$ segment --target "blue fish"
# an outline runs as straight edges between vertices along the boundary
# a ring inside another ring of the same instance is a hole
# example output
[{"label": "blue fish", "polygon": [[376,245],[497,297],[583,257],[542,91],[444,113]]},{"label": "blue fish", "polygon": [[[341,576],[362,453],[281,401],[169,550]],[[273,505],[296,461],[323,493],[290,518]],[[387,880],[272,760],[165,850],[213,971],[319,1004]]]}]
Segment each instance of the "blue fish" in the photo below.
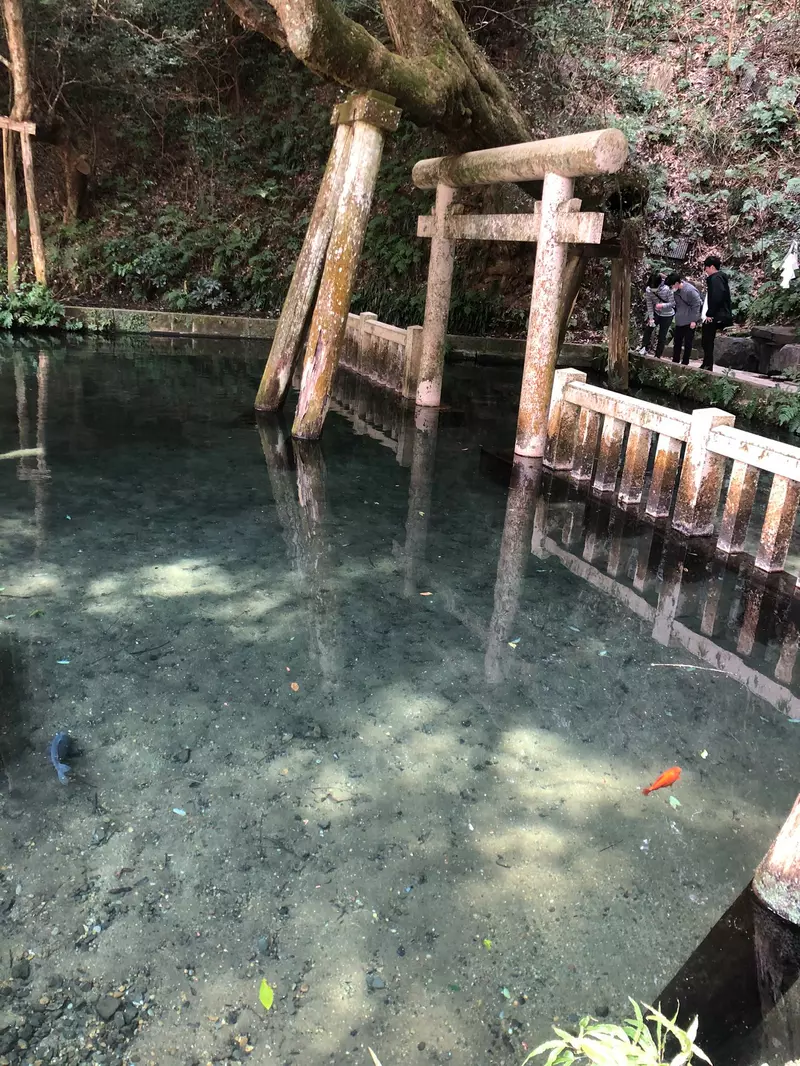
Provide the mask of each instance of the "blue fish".
[{"label": "blue fish", "polygon": [[62,783],[67,783],[69,778],[67,776],[70,771],[70,766],[66,765],[62,760],[68,756],[70,748],[70,738],[68,733],[64,731],[60,731],[55,734],[49,748],[49,756],[52,763],[57,772],[59,779]]}]

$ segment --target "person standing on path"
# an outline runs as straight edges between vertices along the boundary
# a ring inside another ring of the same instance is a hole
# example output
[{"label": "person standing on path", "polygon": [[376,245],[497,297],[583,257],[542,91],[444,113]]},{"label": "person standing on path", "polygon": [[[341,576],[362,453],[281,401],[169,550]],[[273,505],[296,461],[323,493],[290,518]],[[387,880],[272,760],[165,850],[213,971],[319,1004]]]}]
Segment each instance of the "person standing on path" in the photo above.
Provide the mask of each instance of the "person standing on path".
[{"label": "person standing on path", "polygon": [[715,338],[718,330],[728,328],[733,322],[729,282],[726,274],[721,271],[721,259],[716,256],[708,256],[704,262],[704,269],[707,279],[707,294],[703,309],[703,323],[701,333],[703,353],[702,369],[713,370]]},{"label": "person standing on path", "polygon": [[[661,357],[665,347],[668,333],[675,311],[675,305],[673,293],[666,284],[663,275],[659,273],[654,273],[649,277],[645,295],[647,317],[639,353],[645,355],[649,353],[649,349],[654,329],[658,326],[658,333],[655,353],[656,359]],[[656,310],[657,305],[661,307],[661,311]]]},{"label": "person standing on path", "polygon": [[[688,365],[692,350],[696,327],[702,312],[703,300],[696,287],[676,273],[670,273],[665,280],[665,284],[673,290],[675,301],[675,326],[673,356],[673,362]],[[657,303],[656,310],[663,313],[663,305]]]}]

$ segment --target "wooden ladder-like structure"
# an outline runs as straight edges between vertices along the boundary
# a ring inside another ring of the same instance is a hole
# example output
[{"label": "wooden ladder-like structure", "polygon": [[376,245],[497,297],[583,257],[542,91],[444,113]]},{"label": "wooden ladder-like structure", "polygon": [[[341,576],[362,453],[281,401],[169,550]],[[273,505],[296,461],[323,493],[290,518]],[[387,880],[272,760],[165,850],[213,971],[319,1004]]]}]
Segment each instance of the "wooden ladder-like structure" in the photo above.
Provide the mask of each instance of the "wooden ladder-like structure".
[{"label": "wooden ladder-like structure", "polygon": [[19,265],[18,216],[15,158],[15,145],[13,134],[19,134],[28,216],[32,256],[36,281],[42,285],[46,285],[46,272],[45,253],[36,194],[31,139],[36,133],[35,123],[14,120],[8,117],[0,117],[0,128],[2,132],[7,248],[7,264],[8,290],[13,291],[17,284]]}]

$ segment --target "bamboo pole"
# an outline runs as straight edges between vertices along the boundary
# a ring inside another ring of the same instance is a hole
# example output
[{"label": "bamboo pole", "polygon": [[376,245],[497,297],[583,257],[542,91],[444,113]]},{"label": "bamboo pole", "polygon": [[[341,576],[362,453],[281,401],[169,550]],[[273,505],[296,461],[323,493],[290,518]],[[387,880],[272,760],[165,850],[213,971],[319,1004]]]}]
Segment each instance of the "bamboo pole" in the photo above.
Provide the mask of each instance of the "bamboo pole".
[{"label": "bamboo pole", "polygon": [[18,222],[17,193],[15,177],[15,156],[13,135],[10,129],[2,128],[6,227],[7,237],[7,283],[8,291],[12,292],[16,287],[18,272]]},{"label": "bamboo pole", "polygon": [[26,132],[20,132],[22,162],[28,213],[31,245],[36,281],[42,285],[46,285],[46,273],[45,254],[36,195],[32,153],[30,139],[30,135]]},{"label": "bamboo pole", "polygon": [[255,402],[256,410],[267,411],[278,409],[284,401],[300,349],[303,333],[317,288],[333,226],[352,140],[352,127],[340,122],[336,129],[334,140],[306,234],[283,306]]},{"label": "bamboo pole", "polygon": [[382,153],[385,129],[396,128],[400,113],[385,98],[366,95],[353,100],[353,136],[340,199],[332,232],[305,354],[300,395],[292,431],[294,438],[317,439],[321,434],[330,399],[330,392],[346,327],[355,276],[362,247]]}]

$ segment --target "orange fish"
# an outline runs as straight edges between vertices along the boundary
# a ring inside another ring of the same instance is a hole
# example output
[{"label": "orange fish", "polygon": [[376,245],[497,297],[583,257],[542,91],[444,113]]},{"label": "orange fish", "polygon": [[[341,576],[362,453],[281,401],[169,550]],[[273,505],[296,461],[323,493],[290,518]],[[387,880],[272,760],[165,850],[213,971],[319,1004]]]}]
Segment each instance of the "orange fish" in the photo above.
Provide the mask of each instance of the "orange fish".
[{"label": "orange fish", "polygon": [[648,787],[641,790],[644,795],[648,795],[653,791],[672,785],[681,777],[681,768],[674,766],[665,771]]}]

